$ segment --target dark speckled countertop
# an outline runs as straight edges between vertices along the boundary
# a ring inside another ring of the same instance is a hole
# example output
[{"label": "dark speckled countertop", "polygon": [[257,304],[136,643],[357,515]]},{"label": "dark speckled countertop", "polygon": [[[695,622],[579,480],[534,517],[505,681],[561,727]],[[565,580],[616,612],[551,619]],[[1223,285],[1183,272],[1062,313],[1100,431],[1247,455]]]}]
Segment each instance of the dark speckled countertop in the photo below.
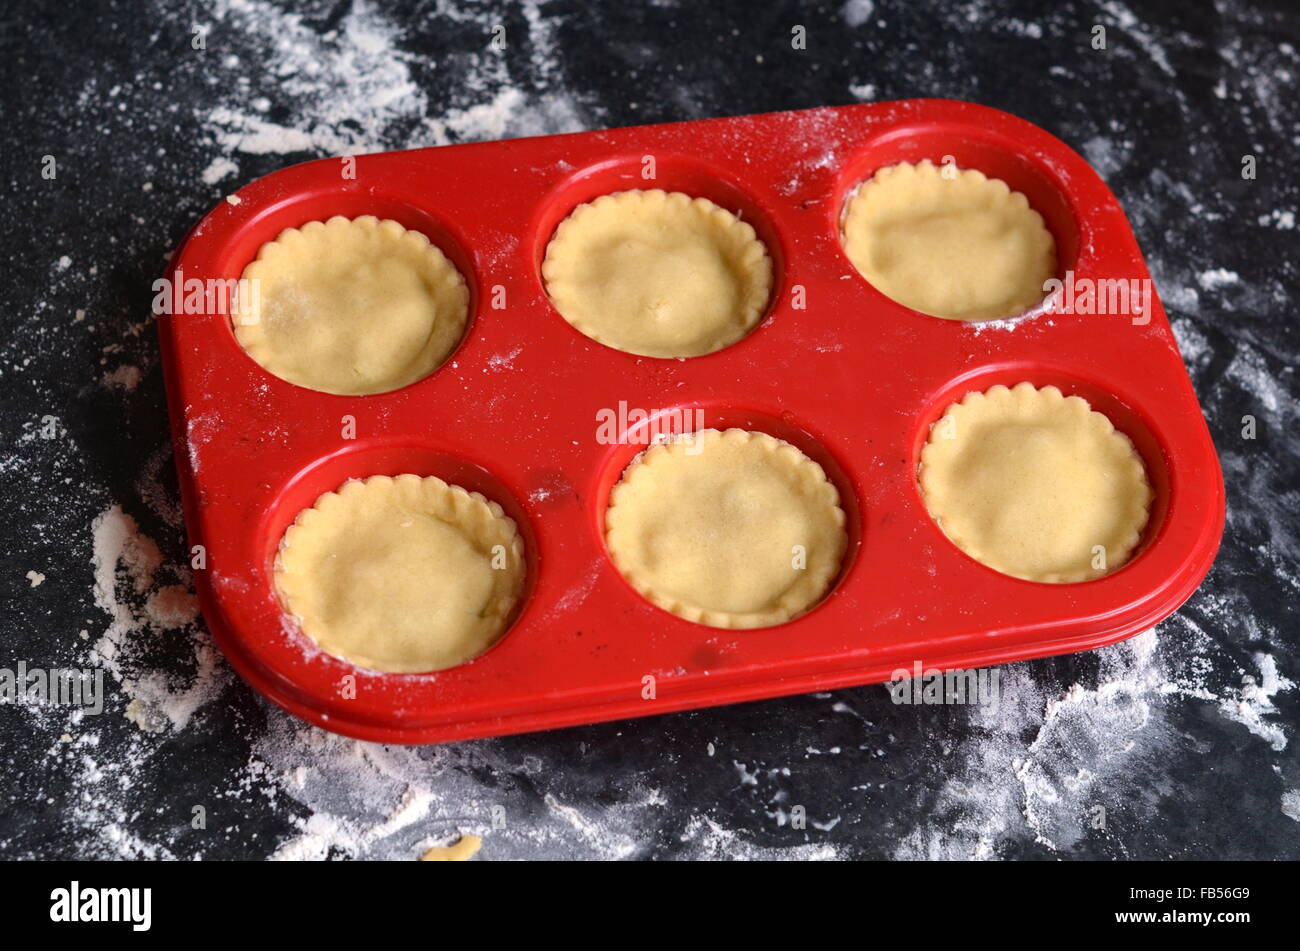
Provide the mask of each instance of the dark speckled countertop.
[{"label": "dark speckled countertop", "polygon": [[[1296,222],[1300,14],[1290,3],[1081,3],[849,3],[841,5],[494,3],[463,8],[436,2],[154,1],[8,4],[0,16],[6,280],[0,358],[0,495],[5,503],[3,667],[104,669],[103,712],[23,705],[0,707],[0,857],[408,857],[466,831],[484,835],[483,857],[701,857],[1300,858],[1300,767],[1297,724],[1300,467]],[[998,706],[897,707],[879,686],[494,740],[415,749],[364,745],[307,728],[263,701],[225,668],[194,612],[149,287],[187,228],[226,194],[282,165],[325,155],[921,96],[964,98],[1022,115],[1064,139],[1093,163],[1126,208],[1172,322],[1223,462],[1229,516],[1219,560],[1192,600],[1154,631],[1102,652],[1006,666]],[[807,49],[791,49],[794,27],[806,27]],[[1255,156],[1256,177],[1241,177],[1244,156]],[[1096,26],[1105,27],[1106,49],[1091,46]],[[504,26],[505,50],[489,41]]]}]

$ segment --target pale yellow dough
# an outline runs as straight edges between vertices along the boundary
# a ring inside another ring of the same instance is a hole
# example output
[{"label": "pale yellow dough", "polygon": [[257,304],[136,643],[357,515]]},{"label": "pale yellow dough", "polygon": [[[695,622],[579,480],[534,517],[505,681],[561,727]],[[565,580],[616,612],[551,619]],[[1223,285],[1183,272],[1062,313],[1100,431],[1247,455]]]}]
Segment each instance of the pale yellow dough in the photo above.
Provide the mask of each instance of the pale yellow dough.
[{"label": "pale yellow dough", "polygon": [[547,290],[558,312],[580,332],[603,344],[630,353],[654,357],[690,357],[714,352],[743,338],[763,317],[772,287],[772,263],[765,248],[750,225],[710,201],[675,192],[650,190],[613,193],[577,207],[561,224],[549,244],[542,270]]},{"label": "pale yellow dough", "polygon": [[396,477],[378,476],[346,483],[337,491],[323,494],[312,507],[301,512],[282,540],[275,571],[276,586],[286,610],[323,651],[362,667],[386,672],[419,673],[454,667],[481,654],[503,634],[519,599],[524,577],[523,545],[515,525],[497,503],[436,478],[405,474]]},{"label": "pale yellow dough", "polygon": [[882,168],[859,188],[848,202],[843,223],[844,250],[856,268],[875,288],[896,302],[933,316],[964,321],[980,321],[1013,317],[1037,306],[1046,296],[1043,283],[1056,276],[1056,254],[1053,236],[1022,194],[976,170],[942,170],[926,160],[918,165],[905,163]]},{"label": "pale yellow dough", "polygon": [[454,845],[429,848],[421,857],[421,861],[467,861],[480,851],[482,844],[481,837],[473,835],[463,835]]},{"label": "pale yellow dough", "polygon": [[[1066,397],[1053,385],[1039,389],[1024,381],[1011,389],[1001,385],[967,395],[934,424],[921,458],[920,485],[928,511],[951,540],[974,559],[1007,575],[1034,581],[1062,583],[1090,580],[1119,568],[1128,560],[1146,523],[1152,496],[1144,467],[1130,440],[1080,397]],[[1104,548],[1104,563],[1095,547]]]},{"label": "pale yellow dough", "polygon": [[845,516],[838,503],[838,493],[818,464],[791,445],[761,432],[704,430],[692,438],[651,447],[629,466],[612,492],[606,516],[607,547],[617,567],[634,588],[653,603],[688,620],[719,628],[753,628],[778,624],[804,613],[824,596],[839,571],[846,547]]},{"label": "pale yellow dough", "polygon": [[384,393],[412,383],[432,373],[454,349],[464,332],[468,311],[468,292],[464,279],[447,257],[420,232],[407,230],[397,222],[364,216],[352,220],[339,216],[287,230],[261,247],[257,259],[244,268],[243,278],[260,282],[257,302],[249,314],[233,320],[237,340],[255,361],[273,375],[312,390],[349,395]]}]

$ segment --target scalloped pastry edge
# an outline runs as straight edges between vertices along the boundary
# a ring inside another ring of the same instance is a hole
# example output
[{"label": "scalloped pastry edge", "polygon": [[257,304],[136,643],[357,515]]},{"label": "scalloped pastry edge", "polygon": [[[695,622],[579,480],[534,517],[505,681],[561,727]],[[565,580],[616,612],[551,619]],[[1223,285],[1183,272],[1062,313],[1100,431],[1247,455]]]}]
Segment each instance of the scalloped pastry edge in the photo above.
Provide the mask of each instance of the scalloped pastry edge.
[{"label": "scalloped pastry edge", "polygon": [[[469,290],[465,277],[447,255],[422,232],[409,229],[393,219],[381,219],[373,215],[362,215],[355,218],[335,214],[327,219],[307,222],[300,226],[283,229],[277,236],[261,245],[256,256],[242,271],[241,280],[256,279],[293,249],[308,246],[309,242],[329,237],[330,230],[355,229],[392,238],[395,247],[405,243],[423,252],[428,259],[430,279],[459,293],[458,311],[445,317],[453,323],[453,337],[457,342],[462,338],[469,319]],[[441,366],[455,349],[456,343],[436,360],[423,375],[388,388],[360,393],[319,389],[283,376],[276,350],[267,344],[261,319],[250,322],[231,320],[231,328],[238,344],[262,369],[278,378],[314,391],[346,395],[374,395],[399,389],[423,378]]]},{"label": "scalloped pastry edge", "polygon": [[[683,358],[715,352],[740,341],[761,322],[770,301],[775,277],[771,255],[751,225],[730,211],[705,198],[659,189],[631,189],[603,195],[575,207],[556,229],[547,245],[541,269],[545,289],[555,309],[571,326],[598,343],[635,355],[665,358]],[[584,293],[570,276],[570,263],[581,253],[579,237],[585,222],[615,207],[676,206],[707,224],[715,237],[725,239],[731,253],[729,257],[745,276],[741,307],[735,316],[735,325],[726,333],[719,332],[710,349],[688,354],[644,353],[628,350],[574,311],[582,307]]]},{"label": "scalloped pastry edge", "polygon": [[[1003,574],[1023,580],[1055,584],[1069,584],[1099,579],[1117,571],[1130,561],[1149,520],[1154,495],[1145,466],[1130,438],[1116,428],[1108,417],[1092,408],[1086,400],[1078,396],[1066,396],[1054,384],[1038,388],[1026,380],[1010,388],[1002,384],[967,393],[962,399],[951,404],[933,425],[922,450],[917,476],[919,488],[928,513],[949,540],[972,559]],[[926,464],[934,451],[955,451],[956,447],[935,442],[933,434],[943,419],[980,410],[985,403],[1040,402],[1045,400],[1063,406],[1079,423],[1092,429],[1099,439],[1117,438],[1117,447],[1121,445],[1128,450],[1128,474],[1134,490],[1122,520],[1129,526],[1116,542],[1106,545],[1107,569],[1101,573],[1088,568],[1073,572],[1049,572],[1038,574],[1023,574],[1000,566],[983,551],[979,541],[956,534],[931,507],[933,488],[927,489]]]},{"label": "scalloped pastry edge", "polygon": [[[967,323],[982,323],[1015,318],[1031,312],[1041,305],[1047,296],[1046,290],[1007,313],[997,316],[967,318],[923,311],[912,305],[891,297],[880,288],[872,275],[861,267],[851,246],[856,223],[869,218],[874,200],[882,189],[889,188],[900,175],[913,175],[932,181],[942,181],[943,170],[927,158],[917,163],[901,162],[882,167],[853,187],[846,196],[840,215],[840,238],[842,247],[857,273],[897,304],[938,318]],[[957,168],[957,177],[946,181],[963,180],[1005,200],[1028,225],[1027,232],[1037,237],[1038,253],[1048,253],[1051,263],[1048,271],[1054,274],[1058,261],[1055,239],[1042,216],[1030,203],[1027,196],[1011,189],[1005,181],[991,177],[975,168]]]},{"label": "scalloped pastry edge", "polygon": [[774,626],[806,614],[824,600],[842,570],[848,546],[847,518],[841,505],[839,491],[826,475],[823,467],[792,444],[763,432],[730,428],[726,430],[707,429],[692,433],[692,437],[754,443],[789,467],[811,492],[822,494],[838,531],[838,549],[833,568],[800,579],[811,593],[790,600],[799,602],[794,608],[779,605],[768,611],[743,614],[717,610],[686,603],[656,590],[651,582],[641,576],[615,540],[615,533],[622,531],[623,511],[619,510],[619,496],[626,493],[623,486],[652,477],[653,466],[665,459],[685,452],[692,444],[685,436],[647,448],[630,461],[619,480],[611,490],[605,514],[605,542],[610,558],[626,581],[643,597],[661,609],[692,622],[720,629],[749,629]]},{"label": "scalloped pastry edge", "polygon": [[283,534],[278,544],[273,567],[273,586],[284,615],[296,630],[329,655],[359,667],[384,673],[412,674],[437,672],[393,670],[372,657],[344,649],[332,641],[327,631],[313,630],[294,609],[293,600],[298,596],[297,575],[287,571],[284,562],[285,552],[292,547],[295,539],[310,531],[314,523],[336,511],[341,514],[346,503],[363,495],[367,497],[403,495],[426,502],[433,500],[437,506],[432,514],[466,533],[476,548],[489,550],[499,543],[509,550],[508,566],[503,581],[504,593],[485,616],[499,618],[499,630],[482,651],[461,661],[467,664],[496,644],[504,634],[522,596],[525,579],[524,543],[515,521],[507,515],[499,504],[478,493],[435,477],[404,473],[397,476],[374,475],[361,479],[349,479],[336,489],[321,493],[313,504],[301,510]]}]

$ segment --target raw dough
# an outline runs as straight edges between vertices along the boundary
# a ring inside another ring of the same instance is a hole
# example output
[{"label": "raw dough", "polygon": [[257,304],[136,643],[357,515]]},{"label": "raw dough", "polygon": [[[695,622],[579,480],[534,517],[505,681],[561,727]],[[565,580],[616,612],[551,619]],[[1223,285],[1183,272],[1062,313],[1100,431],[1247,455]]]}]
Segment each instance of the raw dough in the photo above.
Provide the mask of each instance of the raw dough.
[{"label": "raw dough", "polygon": [[434,477],[407,474],[348,482],[337,491],[323,494],[312,507],[301,512],[282,540],[274,577],[284,607],[323,651],[357,665],[385,672],[414,673],[452,668],[481,654],[503,634],[520,596],[524,575],[523,545],[514,523],[495,502]]},{"label": "raw dough", "polygon": [[480,851],[482,843],[480,836],[470,835],[464,835],[455,843],[449,846],[429,848],[421,857],[421,861],[467,861]]},{"label": "raw dough", "polygon": [[[981,393],[970,393],[935,423],[921,457],[920,486],[928,511],[951,540],[971,557],[1000,572],[1028,580],[1059,583],[1089,580],[1119,568],[1128,560],[1146,523],[1152,495],[1143,464],[1128,438],[1078,396],[1065,397],[1054,385],[1038,389],[1024,381],[1012,389],[999,385]],[[1104,546],[1104,567],[1094,567],[1094,546]]]},{"label": "raw dough", "polygon": [[844,513],[838,503],[838,494],[819,465],[792,446],[763,432],[704,430],[691,438],[651,447],[629,466],[611,493],[606,518],[607,546],[613,561],[632,586],[653,603],[688,620],[720,628],[753,628],[777,624],[803,613],[823,597],[839,571],[847,542]]},{"label": "raw dough", "polygon": [[407,230],[397,222],[365,216],[351,220],[339,216],[287,230],[261,247],[257,259],[244,268],[243,278],[259,280],[258,302],[249,317],[234,319],[235,338],[254,360],[273,375],[313,390],[348,395],[383,393],[413,383],[434,371],[454,349],[464,332],[468,310],[468,291],[463,277],[437,247],[419,232]]},{"label": "raw dough", "polygon": [[844,249],[855,267],[876,289],[895,301],[932,316],[965,321],[993,320],[1018,315],[1045,300],[1044,283],[1055,276],[1056,259],[1054,238],[1024,195],[974,169],[945,172],[926,160],[918,165],[905,163],[882,168],[853,195],[847,204],[843,226]]},{"label": "raw dough", "polygon": [[654,357],[689,357],[713,352],[740,340],[761,320],[772,288],[772,263],[752,227],[709,200],[660,190],[618,192],[579,206],[561,223],[548,246],[542,271],[549,295],[560,314],[587,337],[625,352]]}]

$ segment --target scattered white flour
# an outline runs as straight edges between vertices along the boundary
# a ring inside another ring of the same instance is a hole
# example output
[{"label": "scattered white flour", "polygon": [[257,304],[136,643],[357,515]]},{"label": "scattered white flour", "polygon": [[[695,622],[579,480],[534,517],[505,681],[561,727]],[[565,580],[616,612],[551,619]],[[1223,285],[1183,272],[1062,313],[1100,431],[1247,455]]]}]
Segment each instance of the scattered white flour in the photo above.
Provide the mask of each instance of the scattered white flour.
[{"label": "scattered white flour", "polygon": [[975,734],[954,749],[951,776],[932,807],[932,821],[905,834],[894,855],[906,859],[993,859],[998,841],[1027,827],[1037,842],[1052,850],[1067,851],[1090,834],[1103,835],[1123,823],[1131,833],[1135,814],[1153,808],[1153,785],[1161,775],[1162,748],[1171,741],[1166,722],[1166,705],[1176,699],[1214,702],[1222,712],[1279,750],[1287,743],[1285,729],[1275,718],[1272,696],[1295,685],[1278,675],[1271,655],[1257,655],[1262,683],[1243,673],[1243,686],[1210,683],[1212,640],[1186,623],[1173,650],[1163,652],[1154,630],[1098,652],[1101,668],[1094,685],[1075,684],[1062,694],[1033,681],[1026,664],[1002,667],[1001,700],[996,707],[971,707]]},{"label": "scattered white flour", "polygon": [[1112,134],[1092,136],[1082,143],[1081,150],[1088,162],[1105,180],[1120,172],[1128,163],[1134,144],[1131,140],[1122,139]]},{"label": "scattered white flour", "polygon": [[521,345],[506,352],[495,354],[488,358],[486,362],[485,373],[487,369],[496,370],[507,370],[512,368],[514,359],[524,350]]},{"label": "scattered white flour", "polygon": [[1258,220],[1259,225],[1286,231],[1294,230],[1296,226],[1295,212],[1291,209],[1275,209],[1271,212],[1260,216]]},{"label": "scattered white flour", "polygon": [[867,23],[871,18],[874,12],[874,3],[870,0],[848,0],[841,9],[841,15],[848,26],[852,28],[857,28]]},{"label": "scattered white flour", "polygon": [[[1154,630],[1098,653],[1101,669],[1095,684],[1076,684],[1062,694],[1033,680],[1028,664],[1002,667],[1002,698],[997,708],[969,707],[975,729],[951,751],[951,778],[940,793],[929,820],[900,835],[898,858],[991,858],[999,839],[1027,833],[1046,848],[1066,852],[1086,836],[1121,826],[1151,803],[1150,777],[1158,776],[1169,736],[1166,707],[1170,702],[1209,702],[1277,749],[1286,736],[1271,698],[1294,685],[1278,674],[1272,655],[1258,654],[1259,684],[1244,673],[1241,686],[1211,682],[1213,641],[1191,628],[1176,635],[1180,646],[1166,658]],[[544,790],[545,765],[524,756],[522,766],[505,741],[490,740],[428,748],[390,747],[344,739],[276,714],[256,744],[250,771],[308,809],[297,835],[280,845],[277,858],[415,858],[428,846],[466,832],[484,836],[484,858],[555,857],[614,859],[637,856],[666,802],[656,789],[637,787],[599,809],[528,792],[534,783]],[[777,849],[753,845],[748,833],[724,827],[705,812],[691,817],[681,838],[684,858],[837,858],[834,845],[809,843]],[[758,770],[736,761],[737,786],[763,788],[768,774],[790,776],[790,769]],[[515,779],[486,785],[474,777],[487,773]],[[783,825],[779,792],[767,812]],[[834,828],[836,817],[813,828]],[[1284,797],[1284,810],[1298,803]]]},{"label": "scattered white flour", "polygon": [[215,157],[207,168],[201,174],[201,179],[205,184],[212,185],[238,172],[239,167],[236,162],[224,156]]},{"label": "scattered white flour", "polygon": [[[280,845],[276,859],[323,859],[329,857],[415,859],[430,846],[465,833],[483,836],[483,858],[561,858],[613,860],[634,857],[646,846],[658,812],[668,804],[656,789],[637,787],[614,803],[605,799],[599,807],[562,801],[549,791],[537,796],[530,785],[543,785],[544,764],[525,756],[522,766],[498,740],[423,748],[383,746],[345,739],[277,715],[257,744],[252,771],[275,782],[282,791],[310,810],[297,835]],[[703,859],[792,859],[835,858],[837,850],[827,845],[799,845],[782,849],[757,846],[704,815],[693,816],[681,837],[684,857]],[[513,781],[486,785],[474,777],[488,769]]]},{"label": "scattered white flour", "polygon": [[1220,698],[1220,710],[1229,718],[1244,725],[1251,733],[1267,741],[1273,750],[1281,752],[1286,746],[1288,741],[1287,735],[1280,723],[1269,721],[1264,718],[1277,712],[1272,700],[1278,692],[1293,688],[1296,684],[1279,674],[1275,659],[1270,655],[1256,653],[1254,658],[1260,669],[1259,679],[1250,674],[1243,675],[1241,687],[1235,693]]},{"label": "scattered white flour", "polygon": [[962,322],[962,331],[978,336],[991,331],[1013,331],[1029,322],[1042,320],[1045,326],[1054,326],[1054,321],[1044,310],[1035,310],[1011,317],[993,320]]},{"label": "scattered white flour", "polygon": [[690,844],[682,857],[694,860],[758,860],[827,861],[839,858],[839,852],[835,847],[827,844],[805,844],[782,849],[765,848],[753,846],[739,837],[736,831],[725,828],[706,816],[692,816],[680,840]]},{"label": "scattered white flour", "polygon": [[1202,271],[1198,278],[1198,282],[1204,291],[1214,291],[1226,286],[1240,283],[1240,277],[1237,272],[1218,268]]},{"label": "scattered white flour", "polygon": [[[137,521],[115,504],[100,514],[92,524],[95,601],[109,617],[109,625],[93,646],[94,659],[110,674],[128,700],[127,716],[144,730],[183,729],[197,710],[220,693],[229,674],[209,636],[198,621],[198,608],[188,568],[164,564],[157,544],[138,530]],[[192,656],[192,671],[182,677],[151,667],[144,659],[163,638],[179,638]]]},{"label": "scattered white flour", "polygon": [[1300,823],[1300,789],[1286,791],[1282,796],[1282,810],[1283,814]]},{"label": "scattered white flour", "polygon": [[[221,145],[229,150],[252,154],[307,152],[316,150],[318,140],[309,133],[274,124],[258,117],[243,115],[225,107],[219,107],[208,113],[208,122],[223,129],[218,136]],[[317,134],[326,151],[346,154],[349,150],[348,146],[339,144],[341,140],[332,137],[326,138],[326,132]]]},{"label": "scattered white flour", "polygon": [[1284,418],[1294,418],[1298,409],[1282,382],[1270,372],[1265,358],[1261,351],[1246,343],[1241,343],[1225,371],[1225,375],[1240,386],[1271,414],[1282,414]]},{"label": "scattered white flour", "polygon": [[1171,318],[1171,325],[1185,362],[1193,370],[1210,360],[1212,350],[1209,340],[1193,321],[1182,317]]},{"label": "scattered white flour", "polygon": [[[365,0],[354,2],[335,30],[321,35],[299,15],[262,0],[219,0],[211,6],[213,18],[225,29],[234,30],[261,43],[259,71],[269,79],[253,98],[244,89],[202,115],[223,153],[208,170],[220,180],[232,153],[345,155],[396,147],[407,148],[576,130],[586,126],[576,101],[565,91],[555,55],[554,22],[540,15],[541,2],[522,3],[527,37],[506,36],[506,43],[529,49],[532,88],[528,92],[512,79],[509,57],[488,48],[499,19],[492,12],[473,8],[440,7],[438,14],[457,25],[476,29],[483,42],[472,54],[449,53],[441,65],[457,74],[457,103],[440,114],[431,116],[429,98],[411,70],[422,59],[402,48],[406,26]],[[293,117],[292,125],[281,124],[265,116],[272,100]],[[231,63],[232,79],[244,71],[244,63]]]},{"label": "scattered white flour", "polygon": [[1109,0],[1100,6],[1111,16],[1118,25],[1140,48],[1159,69],[1171,78],[1176,75],[1162,44],[1127,6],[1114,0]]},{"label": "scattered white flour", "polygon": [[167,526],[178,530],[182,527],[183,517],[181,505],[164,483],[164,473],[172,468],[173,462],[170,444],[164,443],[152,452],[145,460],[135,484],[135,489],[140,498],[152,513],[158,516]]}]

